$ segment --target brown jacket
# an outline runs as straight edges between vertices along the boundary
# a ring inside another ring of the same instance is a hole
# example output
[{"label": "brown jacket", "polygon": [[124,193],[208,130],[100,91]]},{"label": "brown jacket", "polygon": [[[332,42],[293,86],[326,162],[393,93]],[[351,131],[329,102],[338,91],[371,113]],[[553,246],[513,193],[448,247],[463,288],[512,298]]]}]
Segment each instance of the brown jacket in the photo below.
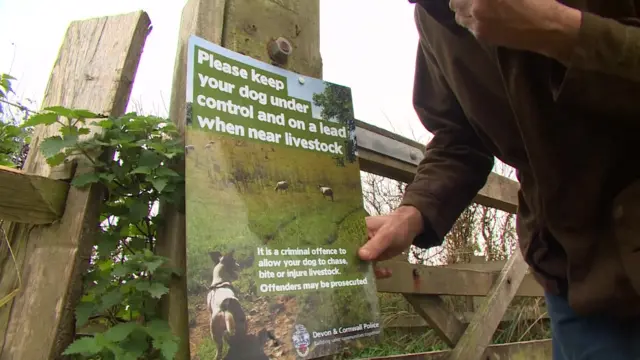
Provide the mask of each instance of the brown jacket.
[{"label": "brown jacket", "polygon": [[547,291],[566,295],[575,311],[583,314],[606,310],[621,316],[640,313],[640,145],[640,20],[640,0],[580,0],[567,4],[590,13],[584,13],[580,42],[568,69],[556,61],[532,53],[482,45],[466,30],[456,25],[447,0],[417,0],[416,21],[420,37],[415,73],[414,106],[423,124],[433,135],[414,181],[408,187],[402,204],[416,206],[424,216],[427,229],[413,244],[423,248],[439,245],[457,218],[484,184],[493,165],[493,156],[516,168],[520,185],[517,227],[521,250],[537,278]]}]

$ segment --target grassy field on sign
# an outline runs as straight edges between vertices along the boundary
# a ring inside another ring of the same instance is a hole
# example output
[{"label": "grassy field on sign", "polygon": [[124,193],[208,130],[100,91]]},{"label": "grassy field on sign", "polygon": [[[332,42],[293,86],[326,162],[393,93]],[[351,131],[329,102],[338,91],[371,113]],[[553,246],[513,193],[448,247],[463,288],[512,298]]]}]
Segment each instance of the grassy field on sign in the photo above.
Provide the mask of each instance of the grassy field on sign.
[{"label": "grassy field on sign", "polygon": [[[207,253],[213,251],[223,252],[234,250],[236,259],[243,269],[235,284],[245,312],[249,314],[250,330],[256,332],[264,328],[275,333],[279,341],[290,345],[280,348],[273,358],[294,359],[295,352],[291,351],[291,335],[294,323],[304,323],[310,331],[374,321],[378,311],[376,293],[364,294],[360,287],[308,292],[303,294],[259,296],[256,283],[257,275],[256,248],[266,246],[271,248],[294,247],[327,247],[347,249],[349,266],[341,267],[344,273],[358,274],[369,268],[356,257],[356,250],[365,240],[365,228],[359,169],[355,163],[340,167],[332,157],[326,154],[310,152],[284,146],[253,142],[189,128],[187,143],[195,148],[187,154],[186,214],[187,218],[187,263],[190,318],[192,329],[192,353],[204,360],[215,355],[215,348],[208,337],[208,328],[195,331],[205,319],[198,320],[206,310],[205,298],[212,279],[212,263]],[[334,191],[334,201],[324,198],[317,185],[330,186]],[[281,180],[289,181],[290,186],[287,192],[275,192],[275,184]]]}]

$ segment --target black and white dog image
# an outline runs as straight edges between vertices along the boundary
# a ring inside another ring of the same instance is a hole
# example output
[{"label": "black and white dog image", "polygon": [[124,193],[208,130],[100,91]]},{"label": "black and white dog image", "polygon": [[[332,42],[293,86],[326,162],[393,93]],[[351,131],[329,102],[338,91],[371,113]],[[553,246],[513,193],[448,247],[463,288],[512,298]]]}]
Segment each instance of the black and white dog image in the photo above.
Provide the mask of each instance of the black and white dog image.
[{"label": "black and white dog image", "polygon": [[208,253],[214,263],[213,274],[213,278],[207,298],[207,305],[210,312],[210,331],[212,339],[215,343],[217,348],[217,360],[222,359],[223,343],[225,339],[231,348],[247,335],[247,318],[235,293],[232,282],[238,279],[238,274],[240,268],[234,257],[234,250],[224,255],[217,251]]}]

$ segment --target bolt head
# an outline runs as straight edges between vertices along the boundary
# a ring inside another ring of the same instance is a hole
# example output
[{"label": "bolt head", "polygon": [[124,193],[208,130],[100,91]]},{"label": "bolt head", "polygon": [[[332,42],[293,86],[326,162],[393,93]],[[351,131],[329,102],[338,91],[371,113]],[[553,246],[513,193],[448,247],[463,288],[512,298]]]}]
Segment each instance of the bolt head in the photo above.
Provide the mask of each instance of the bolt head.
[{"label": "bolt head", "polygon": [[287,61],[292,52],[293,47],[289,41],[282,37],[277,38],[277,39],[270,41],[267,47],[270,58],[277,64],[284,65]]},{"label": "bolt head", "polygon": [[288,56],[289,55],[291,54],[292,50],[292,45],[286,38],[280,37],[275,41],[281,51]]}]

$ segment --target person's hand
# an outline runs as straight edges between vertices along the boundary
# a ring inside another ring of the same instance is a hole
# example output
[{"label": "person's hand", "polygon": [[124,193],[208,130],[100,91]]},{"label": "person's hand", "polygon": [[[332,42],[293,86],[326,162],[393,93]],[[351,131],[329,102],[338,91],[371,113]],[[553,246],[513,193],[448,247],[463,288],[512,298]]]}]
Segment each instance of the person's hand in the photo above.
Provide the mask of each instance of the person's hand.
[{"label": "person's hand", "polygon": [[455,13],[456,22],[470,31],[476,38],[496,46],[502,46],[514,49],[531,51],[562,60],[570,55],[578,36],[582,15],[580,11],[564,5],[554,0],[449,0],[449,6]]},{"label": "person's hand", "polygon": [[[389,259],[399,254],[410,247],[414,238],[423,231],[423,219],[421,213],[415,208],[411,206],[401,206],[389,215],[367,217],[366,221],[368,233],[368,241],[359,249],[358,254],[362,260],[375,262]],[[375,274],[377,278],[385,278],[392,275],[389,269],[374,266]]]}]

